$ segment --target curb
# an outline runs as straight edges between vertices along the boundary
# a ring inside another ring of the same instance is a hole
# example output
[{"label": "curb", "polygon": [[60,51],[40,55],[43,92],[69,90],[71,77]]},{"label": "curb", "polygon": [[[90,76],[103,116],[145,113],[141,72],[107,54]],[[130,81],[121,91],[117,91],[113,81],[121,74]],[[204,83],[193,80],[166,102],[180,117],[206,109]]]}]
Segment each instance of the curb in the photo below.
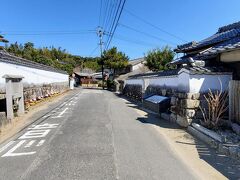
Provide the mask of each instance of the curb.
[{"label": "curb", "polygon": [[230,157],[236,160],[240,160],[240,149],[239,147],[231,146],[227,146],[227,145],[222,143],[215,139],[207,135],[202,132],[191,126],[188,126],[187,131],[188,132],[195,137],[207,144],[211,147],[215,149],[220,153]]}]

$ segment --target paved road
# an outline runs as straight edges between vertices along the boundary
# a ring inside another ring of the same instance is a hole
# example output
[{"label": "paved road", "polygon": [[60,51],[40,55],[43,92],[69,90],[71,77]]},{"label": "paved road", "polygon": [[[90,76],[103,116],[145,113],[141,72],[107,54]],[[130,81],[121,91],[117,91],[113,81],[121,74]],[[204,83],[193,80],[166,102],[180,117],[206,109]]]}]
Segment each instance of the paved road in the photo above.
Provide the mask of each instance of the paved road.
[{"label": "paved road", "polygon": [[58,107],[41,117],[37,122],[18,134],[13,138],[0,146],[0,179],[14,180],[19,179],[37,180],[44,179],[48,180],[65,179],[135,179],[196,179],[191,172],[174,154],[163,138],[150,126],[139,121],[139,115],[134,108],[129,107],[128,103],[108,91],[85,89],[83,90],[78,90],[74,96],[60,103]]}]

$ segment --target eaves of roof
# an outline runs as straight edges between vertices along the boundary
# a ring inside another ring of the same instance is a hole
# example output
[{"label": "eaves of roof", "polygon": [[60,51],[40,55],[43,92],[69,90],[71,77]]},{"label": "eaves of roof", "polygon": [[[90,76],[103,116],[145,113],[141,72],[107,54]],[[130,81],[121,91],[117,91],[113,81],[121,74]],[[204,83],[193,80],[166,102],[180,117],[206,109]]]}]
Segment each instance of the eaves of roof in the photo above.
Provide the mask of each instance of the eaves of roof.
[{"label": "eaves of roof", "polygon": [[237,37],[240,37],[240,22],[232,24],[220,28],[219,29],[217,33],[201,41],[196,43],[195,41],[193,44],[193,42],[177,46],[177,47],[174,51],[179,53],[180,52],[184,52],[182,53],[194,51],[214,46],[220,43],[223,43]]}]

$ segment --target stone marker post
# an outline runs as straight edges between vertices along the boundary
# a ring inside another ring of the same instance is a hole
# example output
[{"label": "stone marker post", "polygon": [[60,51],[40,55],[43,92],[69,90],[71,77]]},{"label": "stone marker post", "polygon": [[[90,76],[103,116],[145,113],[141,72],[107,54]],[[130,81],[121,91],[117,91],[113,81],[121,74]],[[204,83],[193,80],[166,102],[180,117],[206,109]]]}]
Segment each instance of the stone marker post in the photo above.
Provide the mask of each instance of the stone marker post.
[{"label": "stone marker post", "polygon": [[23,85],[22,81],[23,77],[22,76],[12,75],[4,75],[3,78],[5,78],[6,86],[6,97],[7,115],[7,119],[11,119],[10,120],[14,118],[14,111],[13,113],[14,101],[17,105],[17,115],[25,114],[24,113],[24,102],[23,89]]}]

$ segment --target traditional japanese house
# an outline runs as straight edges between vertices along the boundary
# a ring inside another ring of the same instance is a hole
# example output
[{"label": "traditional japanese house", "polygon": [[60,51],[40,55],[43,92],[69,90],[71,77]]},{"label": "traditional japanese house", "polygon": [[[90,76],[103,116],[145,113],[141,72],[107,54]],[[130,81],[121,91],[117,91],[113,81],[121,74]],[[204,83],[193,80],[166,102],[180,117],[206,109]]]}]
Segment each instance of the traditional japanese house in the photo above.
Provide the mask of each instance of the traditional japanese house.
[{"label": "traditional japanese house", "polygon": [[194,41],[189,43],[177,46],[175,52],[184,54],[184,56],[173,61],[172,64],[176,64],[179,68],[187,65],[189,66],[202,67],[206,67],[220,71],[228,71],[233,72],[233,80],[240,80],[240,74],[239,70],[240,66],[240,21],[226,26],[220,27],[216,33],[209,37],[201,41],[197,42]]}]

